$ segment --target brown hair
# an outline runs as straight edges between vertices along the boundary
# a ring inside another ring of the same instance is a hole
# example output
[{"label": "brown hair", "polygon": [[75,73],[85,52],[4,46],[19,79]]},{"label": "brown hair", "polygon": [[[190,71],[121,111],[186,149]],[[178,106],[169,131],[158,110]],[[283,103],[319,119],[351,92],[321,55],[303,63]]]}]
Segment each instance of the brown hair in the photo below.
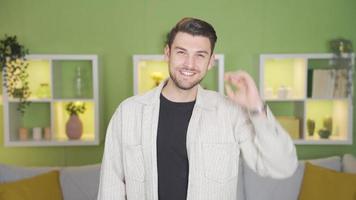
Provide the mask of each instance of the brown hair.
[{"label": "brown hair", "polygon": [[208,38],[210,42],[211,46],[211,53],[213,52],[217,38],[216,32],[215,31],[212,25],[202,20],[194,18],[183,18],[174,26],[168,34],[167,37],[166,43],[171,49],[171,46],[174,40],[176,35],[178,32],[182,32],[190,34],[194,36],[203,36]]}]

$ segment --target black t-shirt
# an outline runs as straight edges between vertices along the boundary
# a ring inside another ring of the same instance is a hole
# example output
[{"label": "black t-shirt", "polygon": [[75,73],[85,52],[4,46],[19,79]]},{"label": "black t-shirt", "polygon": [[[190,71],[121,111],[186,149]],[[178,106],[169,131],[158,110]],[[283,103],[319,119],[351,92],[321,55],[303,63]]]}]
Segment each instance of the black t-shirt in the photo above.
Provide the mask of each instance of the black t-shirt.
[{"label": "black t-shirt", "polygon": [[160,106],[158,127],[157,134],[157,154],[158,176],[158,186],[159,200],[186,200],[188,183],[189,166],[186,145],[186,138],[188,125],[190,120],[195,102],[179,103],[170,101],[161,94],[160,99]]}]

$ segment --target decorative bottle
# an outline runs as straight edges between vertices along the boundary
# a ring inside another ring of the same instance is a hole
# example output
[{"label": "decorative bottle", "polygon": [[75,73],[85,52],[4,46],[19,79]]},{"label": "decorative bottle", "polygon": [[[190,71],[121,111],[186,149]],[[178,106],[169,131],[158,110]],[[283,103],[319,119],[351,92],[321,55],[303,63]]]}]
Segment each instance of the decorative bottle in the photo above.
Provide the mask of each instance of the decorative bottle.
[{"label": "decorative bottle", "polygon": [[76,69],[75,77],[74,79],[75,93],[75,97],[80,98],[80,97],[84,97],[84,84],[82,68],[79,65]]}]

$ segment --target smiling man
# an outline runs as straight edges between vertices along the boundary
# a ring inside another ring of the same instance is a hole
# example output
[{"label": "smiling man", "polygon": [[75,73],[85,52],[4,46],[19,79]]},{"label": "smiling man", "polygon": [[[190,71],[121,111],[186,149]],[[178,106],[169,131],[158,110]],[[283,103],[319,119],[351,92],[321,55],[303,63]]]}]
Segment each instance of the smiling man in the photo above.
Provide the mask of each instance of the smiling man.
[{"label": "smiling man", "polygon": [[[184,18],[173,27],[168,36],[164,53],[169,65],[169,78],[152,91],[140,96],[134,96],[122,102],[111,119],[107,132],[98,199],[103,200],[237,200],[238,164],[241,157],[251,169],[261,175],[276,178],[284,178],[292,175],[297,166],[297,159],[294,145],[288,134],[280,126],[264,103],[259,94],[255,83],[249,74],[241,71],[225,74],[227,83],[226,90],[228,97],[223,96],[216,92],[202,89],[199,84],[214,63],[214,49],[217,38],[214,28],[207,22],[192,18]],[[231,90],[231,85],[238,87],[237,91]]]}]

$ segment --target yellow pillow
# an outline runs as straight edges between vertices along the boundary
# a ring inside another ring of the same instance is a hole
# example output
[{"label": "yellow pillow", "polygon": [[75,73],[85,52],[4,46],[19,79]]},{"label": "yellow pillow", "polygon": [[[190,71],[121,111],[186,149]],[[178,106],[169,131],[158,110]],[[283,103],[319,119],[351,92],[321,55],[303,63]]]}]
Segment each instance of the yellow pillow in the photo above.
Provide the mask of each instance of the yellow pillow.
[{"label": "yellow pillow", "polygon": [[356,174],[344,173],[339,172],[321,167],[316,166],[311,164],[307,162],[305,166],[304,176],[299,196],[299,200],[334,200],[338,199],[343,200],[356,200]]},{"label": "yellow pillow", "polygon": [[62,195],[60,186],[59,175],[59,171],[52,171],[47,173],[46,173],[30,178],[20,180],[12,182],[4,183],[0,184],[0,200],[62,200]]}]

